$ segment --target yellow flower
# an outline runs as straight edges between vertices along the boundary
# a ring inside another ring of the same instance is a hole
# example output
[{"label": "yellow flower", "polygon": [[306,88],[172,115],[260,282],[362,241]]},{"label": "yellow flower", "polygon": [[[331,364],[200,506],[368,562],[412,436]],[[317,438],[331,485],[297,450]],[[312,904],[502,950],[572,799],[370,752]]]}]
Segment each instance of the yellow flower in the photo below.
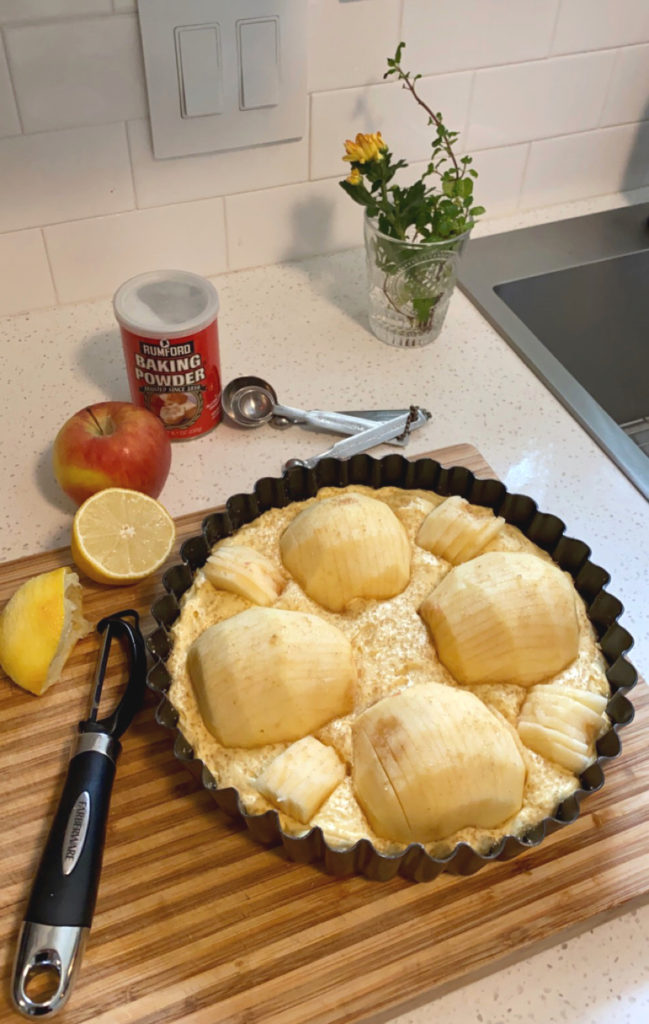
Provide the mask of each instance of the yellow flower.
[{"label": "yellow flower", "polygon": [[366,134],[357,133],[355,141],[345,140],[345,144],[346,155],[341,158],[345,161],[363,163],[381,160],[383,151],[387,150],[387,145],[383,140],[380,132]]},{"label": "yellow flower", "polygon": [[357,185],[361,183],[362,179],[362,175],[358,168],[352,168],[352,169],[349,175],[346,179],[347,182],[352,185]]}]

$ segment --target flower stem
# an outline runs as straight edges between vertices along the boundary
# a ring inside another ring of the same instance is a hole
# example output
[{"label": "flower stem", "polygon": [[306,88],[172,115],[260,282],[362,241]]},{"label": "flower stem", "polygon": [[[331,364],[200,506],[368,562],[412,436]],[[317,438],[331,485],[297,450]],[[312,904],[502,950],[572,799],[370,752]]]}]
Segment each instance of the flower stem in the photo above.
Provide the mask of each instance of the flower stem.
[{"label": "flower stem", "polygon": [[417,92],[408,72],[404,72],[400,65],[396,65],[395,69],[404,84],[402,88],[407,88],[411,93],[416,102],[427,112],[432,123],[440,130],[445,148],[453,164],[458,181],[462,176],[462,172],[459,166],[451,145],[446,136],[446,129],[442,121],[422,99]]},{"label": "flower stem", "polygon": [[392,224],[400,239],[405,240],[405,233],[394,214],[392,210],[389,198],[387,192],[386,181],[382,178],[380,185],[383,204],[383,213]]}]

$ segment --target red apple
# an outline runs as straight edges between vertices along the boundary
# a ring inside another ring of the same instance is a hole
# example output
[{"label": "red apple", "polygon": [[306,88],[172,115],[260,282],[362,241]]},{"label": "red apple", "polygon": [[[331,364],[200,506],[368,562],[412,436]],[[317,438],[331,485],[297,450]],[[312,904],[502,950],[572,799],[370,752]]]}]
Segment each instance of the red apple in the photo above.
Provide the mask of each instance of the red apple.
[{"label": "red apple", "polygon": [[67,420],[57,434],[53,448],[53,462],[56,479],[66,494],[79,504],[91,495],[108,487],[122,487],[137,490],[156,498],[160,493],[169,473],[171,458],[171,444],[165,428],[160,419],[151,412],[127,402],[103,402],[86,407]]}]

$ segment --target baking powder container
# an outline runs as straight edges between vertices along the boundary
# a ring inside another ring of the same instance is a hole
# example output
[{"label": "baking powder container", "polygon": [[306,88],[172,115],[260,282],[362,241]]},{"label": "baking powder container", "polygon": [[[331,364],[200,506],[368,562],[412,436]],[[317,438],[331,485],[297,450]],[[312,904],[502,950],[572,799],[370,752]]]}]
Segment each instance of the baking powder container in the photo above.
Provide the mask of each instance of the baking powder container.
[{"label": "baking powder container", "polygon": [[221,382],[217,318],[219,303],[217,291],[209,281],[191,272],[175,270],[160,270],[142,274],[128,280],[118,288],[113,300],[115,316],[120,326],[132,402],[153,412],[163,421],[171,440],[188,440],[201,436],[215,427],[221,420]]}]

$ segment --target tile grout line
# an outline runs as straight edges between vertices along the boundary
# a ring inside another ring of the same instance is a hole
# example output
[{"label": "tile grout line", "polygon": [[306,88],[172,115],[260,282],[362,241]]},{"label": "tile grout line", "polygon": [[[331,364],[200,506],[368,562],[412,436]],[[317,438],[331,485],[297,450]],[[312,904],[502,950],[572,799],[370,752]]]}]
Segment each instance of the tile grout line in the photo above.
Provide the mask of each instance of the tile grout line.
[{"label": "tile grout line", "polygon": [[532,151],[533,141],[529,141],[527,144],[527,149],[524,162],[523,170],[516,200],[515,209],[518,210],[521,208],[521,202],[527,177]]},{"label": "tile grout line", "polygon": [[609,70],[605,89],[603,91],[603,95],[597,122],[598,127],[606,127],[602,123],[607,103],[610,96],[619,59],[620,50],[615,50],[611,62],[611,66]]},{"label": "tile grout line", "polygon": [[230,229],[228,219],[228,209],[227,196],[222,196],[221,198],[223,209],[223,219],[225,239],[225,255],[226,271],[231,273],[231,252]]},{"label": "tile grout line", "polygon": [[40,227],[39,230],[43,243],[44,248],[49,271],[57,306],[64,305],[57,284],[53,266],[53,263],[47,239],[45,227]]},{"label": "tile grout line", "polygon": [[400,0],[399,23],[399,30],[397,43],[403,38],[405,17],[405,0]]},{"label": "tile grout line", "polygon": [[123,121],[125,136],[130,175],[131,185],[133,193],[134,209],[137,212],[140,208],[133,161],[133,157],[130,134],[128,126],[128,121]]},{"label": "tile grout line", "polygon": [[21,135],[26,135],[23,117],[18,100],[18,94],[16,88],[9,48],[7,44],[6,33],[6,26],[0,26],[0,45],[4,53],[10,85],[11,93],[13,99]]},{"label": "tile grout line", "polygon": [[308,135],[307,160],[307,181],[313,181],[313,155],[312,151],[313,147],[313,99],[314,93],[308,93],[307,113],[308,121],[307,129]]},{"label": "tile grout line", "polygon": [[638,120],[625,121],[613,124],[603,125],[597,124],[587,128],[583,128],[568,132],[561,132],[557,134],[539,136],[532,138],[523,138],[511,140],[498,145],[472,147],[471,152],[478,153],[510,148],[515,146],[541,144],[553,141],[579,137],[591,134],[617,130],[625,127],[649,124],[649,116]]},{"label": "tile grout line", "polygon": [[475,69],[472,73],[469,89],[469,93],[467,101],[467,109],[463,131],[466,138],[468,139],[471,125],[471,120],[476,89],[476,85],[477,75]]},{"label": "tile grout line", "polygon": [[550,56],[554,53],[553,49],[557,34],[563,0],[557,0],[557,5],[551,34],[550,36],[548,52],[545,56]]}]

